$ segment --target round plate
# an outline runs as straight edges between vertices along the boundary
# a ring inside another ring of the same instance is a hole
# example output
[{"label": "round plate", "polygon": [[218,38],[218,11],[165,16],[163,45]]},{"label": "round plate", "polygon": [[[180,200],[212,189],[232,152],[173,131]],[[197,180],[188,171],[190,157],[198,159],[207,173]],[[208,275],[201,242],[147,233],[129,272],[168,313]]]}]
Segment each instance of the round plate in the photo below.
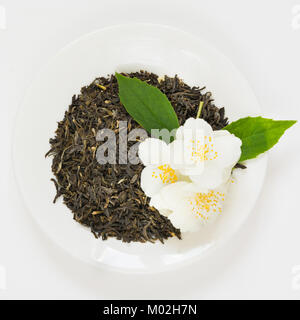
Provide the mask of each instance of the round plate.
[{"label": "round plate", "polygon": [[80,88],[92,82],[97,77],[117,72],[128,72],[142,69],[162,75],[166,74],[170,76],[177,75],[190,85],[205,86],[212,92],[217,106],[225,106],[227,115],[231,121],[245,116],[259,114],[260,110],[256,99],[246,81],[228,59],[201,39],[176,29],[164,26],[144,24],[131,24],[105,28],[82,37],[65,48],[46,66],[28,91],[17,119],[14,148],[14,163],[17,179],[26,204],[33,217],[45,233],[58,245],[74,256],[97,266],[125,272],[156,272],[180,266],[198,259],[232,235],[242,224],[253,208],[263,183],[267,160],[265,156],[248,162],[246,170],[234,170],[235,180],[231,187],[222,216],[214,223],[206,227],[200,233],[183,234],[183,241],[173,238],[166,241],[164,245],[160,243],[134,243],[126,244],[114,239],[104,241],[95,238],[88,228],[82,226],[73,220],[70,210],[60,201],[51,203],[56,192],[52,182],[51,159],[43,157],[49,148],[49,138],[53,136],[58,123],[63,117],[73,95],[80,93]]}]

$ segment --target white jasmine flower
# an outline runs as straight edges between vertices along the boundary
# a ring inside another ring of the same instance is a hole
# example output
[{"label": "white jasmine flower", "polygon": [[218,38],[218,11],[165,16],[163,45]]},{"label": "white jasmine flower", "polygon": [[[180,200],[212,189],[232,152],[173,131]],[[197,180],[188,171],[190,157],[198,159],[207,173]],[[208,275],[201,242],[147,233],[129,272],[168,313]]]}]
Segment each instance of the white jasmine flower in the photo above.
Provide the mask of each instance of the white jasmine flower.
[{"label": "white jasmine flower", "polygon": [[178,170],[175,170],[170,164],[170,145],[168,145],[163,141],[159,139],[153,138],[148,138],[139,145],[139,156],[141,160],[145,166],[141,174],[141,187],[147,196],[152,197],[160,192],[161,188],[166,185],[174,183],[182,179],[184,179]]},{"label": "white jasmine flower", "polygon": [[150,204],[160,211],[160,213],[167,216],[175,227],[180,229],[183,232],[192,231],[198,231],[201,227],[201,226],[213,221],[217,216],[221,214],[227,188],[227,183],[214,190],[205,189],[199,190],[195,184],[182,181],[184,182],[179,182],[163,187],[158,195],[151,199]]},{"label": "white jasmine flower", "polygon": [[141,187],[147,196],[151,197],[150,205],[154,207],[162,214],[168,217],[174,226],[178,228],[183,232],[200,230],[200,226],[212,221],[221,213],[229,178],[233,167],[239,159],[241,154],[241,140],[225,130],[213,131],[210,125],[202,119],[189,118],[176,132],[176,140],[167,145],[164,141],[150,137],[139,145],[139,156],[145,167],[141,174]]},{"label": "white jasmine flower", "polygon": [[178,170],[181,174],[187,176],[201,188],[215,188],[224,183],[228,180],[232,169],[239,159],[241,154],[241,140],[232,134],[225,130],[213,131],[210,125],[202,119],[189,118],[183,126],[179,127],[176,133],[176,140],[170,145],[171,165],[174,170]]}]

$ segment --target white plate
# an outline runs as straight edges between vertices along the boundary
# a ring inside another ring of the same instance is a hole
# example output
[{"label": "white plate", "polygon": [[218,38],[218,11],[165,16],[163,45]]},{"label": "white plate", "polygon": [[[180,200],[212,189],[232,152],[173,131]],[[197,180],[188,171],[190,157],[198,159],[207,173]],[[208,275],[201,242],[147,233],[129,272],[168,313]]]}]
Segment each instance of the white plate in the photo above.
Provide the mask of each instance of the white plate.
[{"label": "white plate", "polygon": [[216,222],[199,233],[184,234],[184,240],[170,239],[165,244],[137,243],[125,244],[114,239],[104,241],[95,239],[91,232],[74,221],[71,212],[60,202],[52,204],[55,191],[51,178],[51,159],[45,159],[44,155],[49,149],[49,138],[53,137],[58,121],[62,119],[65,111],[70,103],[72,95],[80,92],[81,87],[90,83],[98,76],[103,76],[119,71],[129,72],[144,69],[161,75],[166,74],[172,76],[177,74],[190,85],[206,86],[213,94],[217,106],[226,106],[226,114],[231,121],[243,116],[259,114],[260,109],[254,95],[245,80],[229,60],[201,39],[181,31],[165,26],[142,24],[131,24],[106,28],[84,36],[67,46],[46,66],[27,93],[17,120],[14,149],[14,162],[17,179],[26,204],[33,217],[46,234],[58,245],[75,257],[98,266],[125,272],[156,272],[180,266],[198,259],[229,237],[239,228],[251,211],[262,187],[267,161],[265,156],[249,162],[246,170],[235,170],[236,182],[232,186],[223,214]]}]

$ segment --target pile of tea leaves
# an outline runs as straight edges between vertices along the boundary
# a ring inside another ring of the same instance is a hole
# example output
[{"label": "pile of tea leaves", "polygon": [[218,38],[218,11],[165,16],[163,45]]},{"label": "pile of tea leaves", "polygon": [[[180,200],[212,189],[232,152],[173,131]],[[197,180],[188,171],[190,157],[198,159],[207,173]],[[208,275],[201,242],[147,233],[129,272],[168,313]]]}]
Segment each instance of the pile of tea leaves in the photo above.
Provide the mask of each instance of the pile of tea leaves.
[{"label": "pile of tea leaves", "polygon": [[[50,139],[51,148],[45,156],[53,156],[52,170],[55,177],[53,181],[57,191],[54,202],[62,195],[65,204],[72,212],[76,221],[90,228],[95,237],[100,237],[104,240],[110,237],[114,237],[125,242],[137,241],[142,242],[159,240],[163,243],[166,238],[175,236],[181,238],[180,230],[175,228],[168,219],[153,208],[149,206],[149,200],[141,189],[140,184],[140,175],[143,168],[142,164],[135,165],[129,164],[99,164],[96,159],[96,152],[98,147],[102,142],[96,141],[97,132],[105,127],[116,131],[118,151],[118,121],[128,121],[128,132],[140,126],[131,117],[120,102],[118,94],[118,85],[115,76],[111,76],[97,78],[88,86],[82,88],[80,94],[72,97],[72,102],[65,114],[63,120],[59,122],[54,138]],[[141,71],[124,75],[142,80],[160,89],[169,99],[178,117],[180,125],[184,123],[186,119],[196,116],[200,101],[203,101],[201,116],[216,130],[221,129],[229,123],[224,114],[224,108],[219,108],[214,105],[210,92],[203,93],[205,88],[190,87],[177,77],[171,77],[165,76],[163,80],[153,73]],[[128,149],[137,142],[128,143]]]}]

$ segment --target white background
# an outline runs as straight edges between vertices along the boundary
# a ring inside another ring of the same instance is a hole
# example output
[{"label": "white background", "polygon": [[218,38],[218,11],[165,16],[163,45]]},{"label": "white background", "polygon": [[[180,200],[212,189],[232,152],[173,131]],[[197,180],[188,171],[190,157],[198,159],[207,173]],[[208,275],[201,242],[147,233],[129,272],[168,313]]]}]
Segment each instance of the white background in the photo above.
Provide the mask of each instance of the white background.
[{"label": "white background", "polygon": [[[135,0],[88,0],[76,1],[0,0],[0,69],[0,126],[1,138],[0,159],[1,163],[0,184],[0,299],[23,298],[91,299],[174,298],[207,299],[215,298],[300,299],[300,211],[299,207],[300,191],[299,185],[300,171],[300,124],[294,125],[269,154],[269,162],[264,188],[254,210],[244,226],[227,244],[204,262],[173,272],[155,275],[126,275],[101,271],[73,259],[49,242],[32,220],[25,208],[16,185],[11,159],[11,147],[15,117],[26,89],[44,64],[69,42],[89,32],[105,26],[129,22],[141,22],[158,23],[177,27],[205,38],[214,46],[230,58],[248,80],[256,95],[265,116],[281,119],[300,119],[300,0],[213,1],[187,0],[153,0],[149,1]],[[220,75],[226,82],[226,74]]]}]

